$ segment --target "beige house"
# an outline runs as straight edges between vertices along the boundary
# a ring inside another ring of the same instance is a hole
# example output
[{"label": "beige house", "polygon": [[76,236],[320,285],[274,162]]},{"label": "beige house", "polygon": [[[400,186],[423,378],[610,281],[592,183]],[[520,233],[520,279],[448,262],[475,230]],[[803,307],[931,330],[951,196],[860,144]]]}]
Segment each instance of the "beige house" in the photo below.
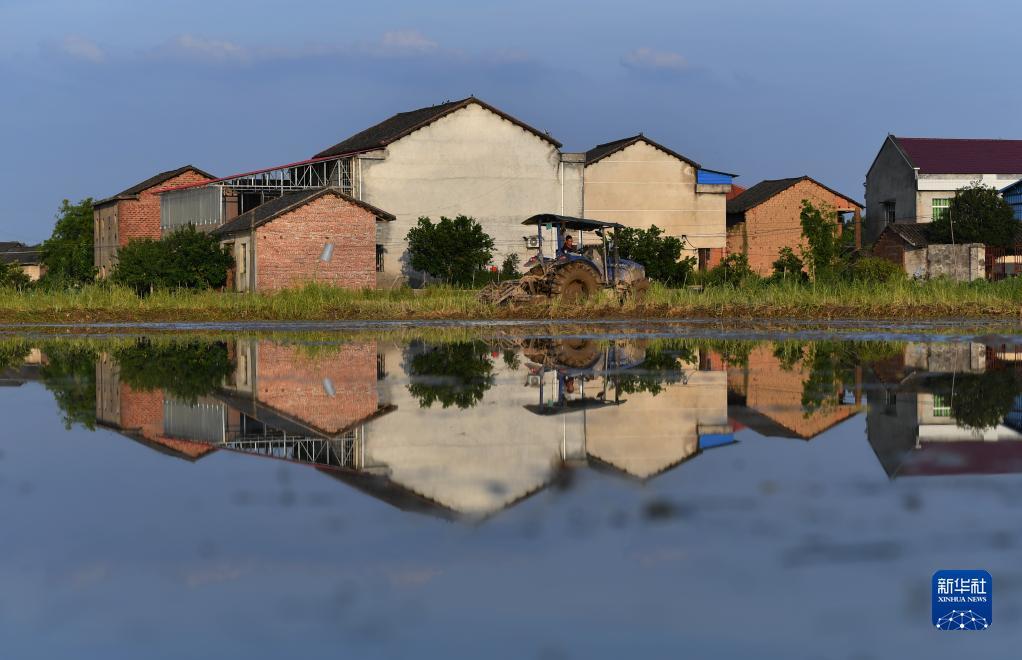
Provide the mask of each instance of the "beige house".
[{"label": "beige house", "polygon": [[635,136],[599,145],[585,153],[584,200],[585,217],[618,222],[633,227],[645,229],[655,224],[669,235],[684,239],[686,256],[698,256],[702,267],[709,264],[712,250],[722,251],[726,244],[726,196],[731,190],[731,182],[735,175],[702,168],[700,164],[640,134]]},{"label": "beige house", "polygon": [[355,198],[393,213],[396,219],[378,228],[380,282],[408,277],[413,283],[422,279],[422,274],[412,272],[406,260],[406,235],[420,217],[454,217],[461,214],[475,218],[495,241],[494,263],[499,264],[507,254],[518,253],[524,263],[529,253],[522,221],[535,214],[551,212],[575,216],[582,215],[583,154],[560,153],[561,144],[547,134],[473,97],[400,113],[315,155],[315,159],[340,158]]}]

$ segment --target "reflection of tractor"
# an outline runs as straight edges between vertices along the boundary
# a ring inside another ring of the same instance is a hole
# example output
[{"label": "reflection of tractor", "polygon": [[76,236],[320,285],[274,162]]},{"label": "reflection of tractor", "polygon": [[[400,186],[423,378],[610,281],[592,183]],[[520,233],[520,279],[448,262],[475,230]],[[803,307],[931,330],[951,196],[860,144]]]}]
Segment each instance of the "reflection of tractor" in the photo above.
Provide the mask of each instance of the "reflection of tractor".
[{"label": "reflection of tractor", "polygon": [[[614,375],[642,364],[645,357],[645,346],[643,342],[600,342],[591,339],[575,338],[527,340],[522,352],[529,360],[529,384],[539,387],[539,404],[526,404],[525,409],[536,414],[551,415],[624,403],[614,382]],[[585,385],[598,379],[601,381],[594,392]]]},{"label": "reflection of tractor", "polygon": [[[567,301],[575,301],[593,294],[602,289],[614,290],[620,295],[642,300],[649,287],[644,267],[636,262],[620,258],[615,238],[616,232],[624,226],[619,224],[551,214],[541,214],[530,218],[522,224],[536,227],[539,252],[524,264],[528,270],[522,278],[493,283],[480,292],[480,300],[494,304],[506,304],[526,301],[534,297],[558,297]],[[543,227],[555,230],[557,249],[553,255],[544,252]],[[566,242],[576,230],[580,238],[577,246],[567,246]],[[594,234],[597,240],[586,244],[583,239],[587,233]]]}]

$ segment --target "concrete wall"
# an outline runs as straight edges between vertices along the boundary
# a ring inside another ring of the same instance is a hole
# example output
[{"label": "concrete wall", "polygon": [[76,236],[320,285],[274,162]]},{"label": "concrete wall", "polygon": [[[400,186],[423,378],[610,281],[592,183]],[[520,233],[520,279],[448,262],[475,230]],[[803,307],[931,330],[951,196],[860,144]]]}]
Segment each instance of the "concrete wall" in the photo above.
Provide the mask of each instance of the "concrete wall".
[{"label": "concrete wall", "polygon": [[928,245],[927,250],[927,273],[930,278],[945,277],[958,281],[972,281],[985,278],[985,246],[981,244],[965,244],[963,245]]},{"label": "concrete wall", "polygon": [[797,255],[803,243],[800,214],[803,200],[808,200],[818,207],[826,207],[839,211],[851,211],[857,208],[845,199],[831,192],[812,181],[804,180],[744,213],[745,221],[733,224],[727,231],[727,253],[746,253],[752,270],[767,277],[773,272],[773,263],[782,247],[792,247]]},{"label": "concrete wall", "polygon": [[408,277],[416,284],[422,277],[410,271],[406,264],[407,233],[422,215],[437,221],[441,216],[469,215],[479,221],[495,242],[494,264],[499,265],[507,253],[518,253],[524,262],[528,257],[523,238],[527,233],[520,223],[531,215],[547,212],[581,215],[580,163],[566,158],[564,163],[555,145],[473,103],[389,145],[386,149],[359,156],[355,168],[355,186],[361,199],[397,216],[396,221],[380,225],[377,240],[385,248],[385,276]]},{"label": "concrete wall", "polygon": [[697,192],[695,167],[646,143],[639,141],[585,168],[584,203],[586,217],[617,222],[630,226],[645,229],[655,225],[674,237],[687,236],[686,256],[695,256],[697,248],[723,248],[725,240],[726,196],[729,186],[708,187],[716,192]]},{"label": "concrete wall", "polygon": [[863,243],[867,245],[875,241],[885,226],[883,202],[894,201],[896,221],[915,222],[917,214],[917,192],[915,172],[889,137],[883,144],[877,157],[866,177],[866,218],[863,229]]},{"label": "concrete wall", "polygon": [[[267,291],[293,287],[310,282],[317,282],[355,289],[374,288],[376,284],[375,246],[376,242],[376,219],[372,212],[332,194],[326,194],[255,229],[253,290]],[[328,261],[321,258],[328,243],[334,246]]]}]

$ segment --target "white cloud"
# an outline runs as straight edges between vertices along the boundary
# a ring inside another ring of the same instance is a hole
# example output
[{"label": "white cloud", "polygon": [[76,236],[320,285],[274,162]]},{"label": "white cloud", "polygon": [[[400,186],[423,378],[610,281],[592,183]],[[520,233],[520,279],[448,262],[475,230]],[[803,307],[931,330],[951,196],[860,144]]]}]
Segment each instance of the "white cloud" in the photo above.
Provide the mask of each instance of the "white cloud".
[{"label": "white cloud", "polygon": [[250,60],[252,55],[248,49],[231,41],[201,37],[187,34],[179,36],[155,50],[157,54],[176,57],[181,57],[210,62],[242,62]]},{"label": "white cloud", "polygon": [[59,46],[61,51],[72,58],[86,61],[94,63],[100,63],[106,60],[106,54],[96,43],[84,37],[76,35],[67,35],[61,42]]},{"label": "white cloud", "polygon": [[403,52],[426,52],[438,50],[439,44],[417,31],[413,30],[401,30],[399,31],[392,31],[384,33],[380,42],[380,46],[384,51]]},{"label": "white cloud", "polygon": [[627,52],[621,59],[622,64],[631,69],[643,71],[672,72],[683,72],[690,70],[690,65],[686,58],[675,52],[659,50],[643,47]]}]

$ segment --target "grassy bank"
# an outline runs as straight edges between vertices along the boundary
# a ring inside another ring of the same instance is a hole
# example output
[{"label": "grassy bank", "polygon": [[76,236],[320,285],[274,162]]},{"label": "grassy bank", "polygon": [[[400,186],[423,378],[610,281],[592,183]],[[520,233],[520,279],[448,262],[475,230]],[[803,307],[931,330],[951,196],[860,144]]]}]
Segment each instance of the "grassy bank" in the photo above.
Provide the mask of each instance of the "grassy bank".
[{"label": "grassy bank", "polygon": [[451,320],[490,319],[497,320],[694,318],[749,319],[831,319],[836,318],[889,319],[984,318],[1019,319],[1022,306],[1022,281],[1014,279],[996,283],[898,282],[887,284],[840,283],[831,285],[801,285],[756,283],[739,288],[708,288],[703,292],[654,286],[644,303],[621,303],[610,297],[598,297],[573,306],[555,301],[505,308],[492,307],[478,302],[474,291],[438,288],[416,292],[408,290],[358,292],[318,286],[271,294],[248,295],[211,292],[162,291],[141,299],[128,289],[96,285],[74,291],[0,290],[0,323],[46,323],[140,321],[355,320]]}]

